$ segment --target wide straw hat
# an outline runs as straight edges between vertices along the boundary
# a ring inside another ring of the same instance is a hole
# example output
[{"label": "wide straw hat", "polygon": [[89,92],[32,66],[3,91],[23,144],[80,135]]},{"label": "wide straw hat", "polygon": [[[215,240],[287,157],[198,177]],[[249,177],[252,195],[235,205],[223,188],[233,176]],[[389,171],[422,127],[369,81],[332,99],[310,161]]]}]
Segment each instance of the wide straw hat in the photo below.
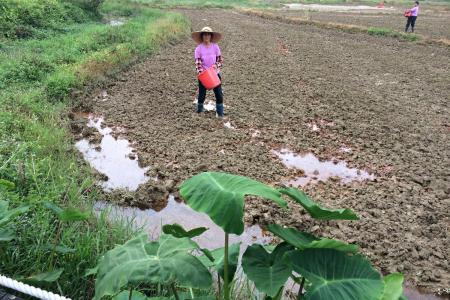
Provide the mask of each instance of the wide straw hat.
[{"label": "wide straw hat", "polygon": [[219,32],[215,32],[209,27],[204,27],[199,31],[193,32],[191,35],[195,42],[199,44],[203,42],[201,36],[202,33],[212,33],[211,42],[216,43],[222,38],[222,36]]}]

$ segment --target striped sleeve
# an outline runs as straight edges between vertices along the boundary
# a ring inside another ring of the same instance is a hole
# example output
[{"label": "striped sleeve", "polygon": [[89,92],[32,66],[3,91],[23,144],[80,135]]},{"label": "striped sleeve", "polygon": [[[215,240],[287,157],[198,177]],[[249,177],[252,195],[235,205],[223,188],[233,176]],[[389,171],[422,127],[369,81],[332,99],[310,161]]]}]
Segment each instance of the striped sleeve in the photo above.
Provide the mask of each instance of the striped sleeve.
[{"label": "striped sleeve", "polygon": [[218,70],[220,70],[221,66],[222,68],[223,59],[221,55],[217,56],[216,57],[216,62],[215,64]]},{"label": "striped sleeve", "polygon": [[201,58],[196,58],[195,62],[196,68],[197,73],[200,73],[205,70],[203,70],[202,62]]}]

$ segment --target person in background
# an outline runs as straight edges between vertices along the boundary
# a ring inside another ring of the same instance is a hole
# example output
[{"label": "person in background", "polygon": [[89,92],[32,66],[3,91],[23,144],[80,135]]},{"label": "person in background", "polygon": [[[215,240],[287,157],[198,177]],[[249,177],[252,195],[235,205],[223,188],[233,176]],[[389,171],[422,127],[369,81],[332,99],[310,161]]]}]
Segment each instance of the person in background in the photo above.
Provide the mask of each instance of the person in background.
[{"label": "person in background", "polygon": [[[222,37],[220,33],[214,31],[209,27],[204,27],[201,31],[193,32],[192,37],[198,45],[195,49],[195,58],[196,70],[198,74],[206,70],[211,67],[215,68],[221,81],[220,69],[223,61],[221,54],[221,51],[217,43]],[[218,118],[223,118],[224,116],[223,94],[221,84],[219,86],[213,89],[216,100],[216,110]],[[206,89],[200,81],[198,81],[199,86],[199,90],[197,108],[197,113],[203,112],[204,108],[204,103],[206,96]]]},{"label": "person in background", "polygon": [[407,22],[405,30],[405,32],[408,32],[409,26],[411,26],[411,32],[414,32],[415,23],[419,12],[419,1],[415,1],[414,7],[413,8],[409,10],[410,14],[411,15],[407,17]]}]

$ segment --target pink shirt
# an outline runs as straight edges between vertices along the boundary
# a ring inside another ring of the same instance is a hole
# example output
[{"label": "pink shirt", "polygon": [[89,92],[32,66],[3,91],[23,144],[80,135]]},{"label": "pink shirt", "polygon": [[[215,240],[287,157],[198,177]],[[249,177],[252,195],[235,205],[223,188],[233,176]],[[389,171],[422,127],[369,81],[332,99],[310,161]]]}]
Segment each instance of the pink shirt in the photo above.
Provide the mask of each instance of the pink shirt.
[{"label": "pink shirt", "polygon": [[418,16],[419,8],[420,7],[416,6],[414,7],[410,10],[411,12],[411,16],[416,16],[416,17]]},{"label": "pink shirt", "polygon": [[205,70],[212,66],[216,63],[216,58],[221,56],[221,52],[219,47],[216,43],[212,43],[208,46],[204,45],[206,44],[201,43],[196,47],[195,52],[195,59],[201,59],[202,64],[202,68]]}]

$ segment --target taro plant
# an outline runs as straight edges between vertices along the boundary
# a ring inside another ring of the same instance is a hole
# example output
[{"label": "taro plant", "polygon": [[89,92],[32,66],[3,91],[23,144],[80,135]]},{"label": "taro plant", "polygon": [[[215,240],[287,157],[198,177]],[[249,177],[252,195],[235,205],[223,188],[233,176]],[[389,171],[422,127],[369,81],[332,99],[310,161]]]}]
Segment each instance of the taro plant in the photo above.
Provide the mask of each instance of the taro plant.
[{"label": "taro plant", "polygon": [[244,198],[248,195],[254,195],[274,201],[282,207],[286,207],[287,203],[282,197],[281,193],[275,189],[262,183],[243,176],[239,176],[225,173],[213,172],[205,172],[189,178],[181,185],[180,194],[189,206],[197,211],[205,213],[211,218],[214,223],[221,227],[224,231],[224,253],[223,262],[224,268],[223,272],[224,288],[224,299],[229,300],[230,296],[229,257],[229,234],[234,234],[241,235],[244,230],[244,224],[243,220],[244,212]]},{"label": "taro plant", "polygon": [[[242,259],[242,266],[245,273],[258,289],[266,294],[266,299],[281,299],[284,285],[289,277],[300,284],[298,299],[303,298],[303,290],[307,280],[308,286],[304,299],[370,299],[397,300],[401,298],[403,277],[401,274],[391,274],[383,279],[364,256],[357,254],[358,247],[338,240],[316,237],[308,233],[300,232],[293,228],[284,228],[273,223],[266,228],[285,242],[278,245],[269,254],[262,245],[253,245],[247,248]],[[224,264],[224,300],[230,300],[230,291],[228,271],[229,252],[228,235],[232,233],[240,235],[244,229],[243,217],[244,211],[244,199],[246,195],[255,195],[274,201],[284,208],[288,204],[281,196],[285,195],[302,206],[313,218],[321,220],[359,220],[358,216],[349,209],[325,209],[313,201],[303,192],[293,188],[276,189],[246,177],[216,172],[205,172],[190,178],[181,185],[180,193],[188,205],[197,211],[205,213],[225,231]],[[302,276],[297,277],[294,272]]]},{"label": "taro plant", "polygon": [[[181,185],[180,193],[188,205],[197,211],[206,213],[214,222],[224,230],[224,247],[210,251],[202,248],[191,239],[205,232],[206,228],[196,228],[188,231],[177,224],[163,226],[163,233],[158,241],[149,242],[144,233],[106,253],[92,273],[97,273],[94,299],[99,299],[105,296],[112,296],[116,299],[231,299],[231,285],[240,261],[240,244],[229,245],[229,234],[242,234],[244,230],[243,218],[245,205],[245,196],[254,195],[274,201],[282,207],[287,207],[286,196],[298,203],[314,218],[320,220],[359,220],[358,216],[349,209],[330,209],[322,207],[313,201],[303,192],[293,188],[276,189],[246,177],[223,173],[205,172],[192,177]],[[406,299],[402,295],[403,275],[396,273],[383,277],[362,254],[358,254],[358,246],[333,239],[318,237],[308,233],[270,223],[266,229],[282,240],[280,244],[273,246],[252,245],[247,248],[241,259],[242,268],[248,279],[252,281],[256,288],[265,295],[265,300],[279,300],[283,297],[285,284],[290,278],[300,286],[297,299],[376,300],[395,300]],[[132,289],[138,284],[162,284],[171,287],[170,298],[150,298]],[[194,295],[193,289],[202,289],[211,290],[212,276],[208,269],[214,269],[218,277],[218,297],[211,296],[201,297]],[[186,295],[178,292],[176,286],[189,289],[190,293]],[[221,277],[223,282],[223,295],[221,291]]]},{"label": "taro plant", "polygon": [[123,244],[107,252],[100,260],[96,270],[92,271],[97,273],[96,277],[95,294],[94,299],[100,299],[104,296],[117,296],[123,297],[124,293],[131,299],[134,293],[133,299],[139,298],[137,292],[130,288],[128,292],[123,292],[129,285],[138,284],[162,284],[170,286],[175,299],[180,299],[175,284],[177,284],[182,287],[204,289],[209,289],[212,283],[211,274],[198,258],[190,253],[198,248],[198,245],[186,237],[177,238],[170,235],[162,234],[158,241],[148,241],[148,237],[144,234],[143,233]]}]

